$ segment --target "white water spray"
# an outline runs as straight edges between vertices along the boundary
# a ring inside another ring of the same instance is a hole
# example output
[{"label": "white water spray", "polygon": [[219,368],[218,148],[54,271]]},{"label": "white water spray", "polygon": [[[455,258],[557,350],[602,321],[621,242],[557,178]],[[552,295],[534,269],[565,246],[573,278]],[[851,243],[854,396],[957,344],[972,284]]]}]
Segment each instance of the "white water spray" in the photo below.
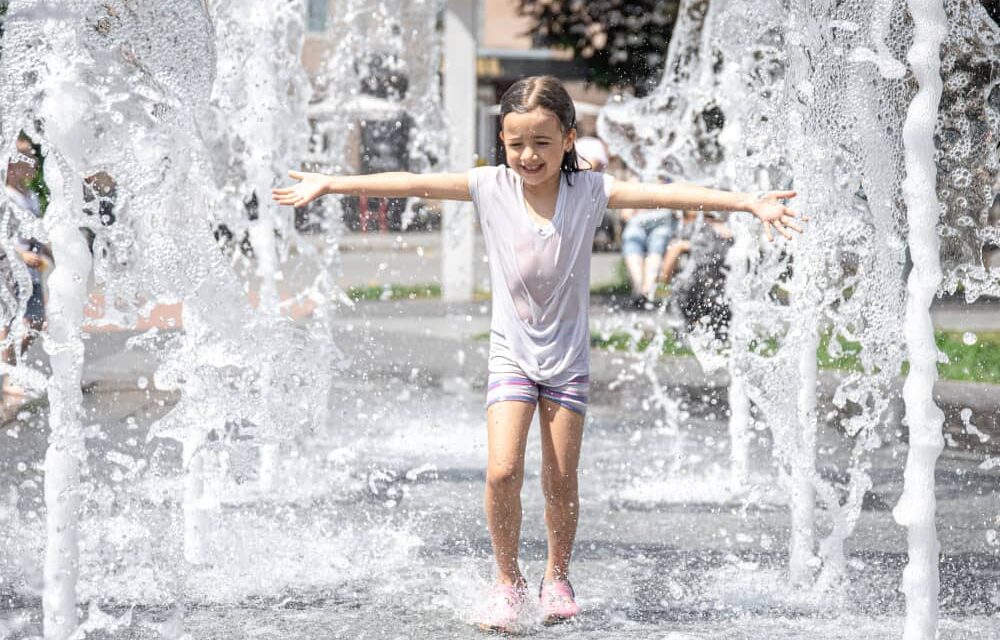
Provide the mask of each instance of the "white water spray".
[{"label": "white water spray", "polygon": [[907,207],[908,244],[913,265],[907,284],[908,296],[904,326],[910,370],[903,388],[909,439],[903,494],[893,513],[897,522],[907,527],[909,561],[904,571],[902,588],[906,596],[907,612],[904,633],[905,640],[933,640],[937,633],[939,580],[938,557],[940,551],[935,522],[935,465],[944,445],[942,430],[944,416],[933,400],[933,389],[937,376],[937,350],[930,307],[942,279],[939,254],[940,244],[936,228],[940,213],[936,187],[934,132],[942,90],[940,71],[940,47],[948,31],[948,24],[942,0],[909,0],[908,4],[914,23],[914,35],[907,59],[920,87],[909,106],[903,132],[905,150],[906,178],[901,186]]}]

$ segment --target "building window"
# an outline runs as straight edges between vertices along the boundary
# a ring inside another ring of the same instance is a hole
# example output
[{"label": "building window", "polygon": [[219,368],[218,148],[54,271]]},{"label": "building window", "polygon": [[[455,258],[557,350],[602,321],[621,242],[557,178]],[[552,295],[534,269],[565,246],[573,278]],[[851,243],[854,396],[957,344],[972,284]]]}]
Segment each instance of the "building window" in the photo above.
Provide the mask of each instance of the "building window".
[{"label": "building window", "polygon": [[328,0],[308,0],[308,13],[307,18],[309,31],[319,32],[326,31],[329,12]]}]

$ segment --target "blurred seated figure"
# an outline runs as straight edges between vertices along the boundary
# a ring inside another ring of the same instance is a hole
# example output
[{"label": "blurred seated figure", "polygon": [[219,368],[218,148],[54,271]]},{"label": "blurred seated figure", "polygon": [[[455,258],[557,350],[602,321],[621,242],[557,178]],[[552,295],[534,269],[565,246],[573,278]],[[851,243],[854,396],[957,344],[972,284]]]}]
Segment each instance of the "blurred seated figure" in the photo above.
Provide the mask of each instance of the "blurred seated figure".
[{"label": "blurred seated figure", "polygon": [[[43,273],[53,265],[52,253],[49,247],[33,238],[18,237],[14,247],[17,257],[24,262],[30,275],[32,291],[27,303],[23,319],[29,329],[19,345],[19,351],[15,353],[16,346],[11,344],[4,350],[3,357],[7,364],[16,365],[19,357],[24,355],[33,340],[44,328],[46,319],[43,277]],[[7,198],[16,206],[38,217],[41,213],[39,196],[31,187],[37,176],[37,154],[29,138],[22,134],[17,141],[18,155],[9,162],[5,187]],[[20,297],[19,284],[15,281],[8,255],[0,253],[0,272],[5,284],[15,297]],[[5,376],[2,388],[4,397],[24,396],[24,390],[14,385]],[[12,318],[8,324],[0,329],[0,340],[6,341],[16,319]]]},{"label": "blurred seated figure", "polygon": [[629,305],[638,309],[651,309],[655,304],[655,297],[658,277],[661,271],[664,255],[670,241],[677,229],[677,217],[674,211],[662,209],[636,211],[622,210],[620,214],[625,226],[622,235],[622,253],[630,281],[632,297]]},{"label": "blurred seated figure", "polygon": [[[682,224],[676,238],[670,242],[664,258],[660,275],[664,282],[674,280],[670,292],[671,301],[684,319],[686,331],[692,331],[700,326],[712,330],[719,339],[726,339],[731,312],[725,299],[726,266],[725,261],[728,250],[732,243],[732,229],[713,213],[700,214],[696,211],[685,211]],[[683,268],[678,271],[678,266],[683,256],[687,256]]]}]

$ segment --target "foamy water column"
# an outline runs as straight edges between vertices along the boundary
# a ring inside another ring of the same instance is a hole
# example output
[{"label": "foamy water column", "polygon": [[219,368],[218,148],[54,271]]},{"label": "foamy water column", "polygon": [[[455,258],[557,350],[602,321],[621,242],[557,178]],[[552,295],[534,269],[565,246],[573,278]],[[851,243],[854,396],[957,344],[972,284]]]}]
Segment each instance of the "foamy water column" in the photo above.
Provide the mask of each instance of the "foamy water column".
[{"label": "foamy water column", "polygon": [[[788,244],[760,242],[760,226],[744,216],[733,216],[735,244],[727,260],[730,270],[727,292],[733,316],[730,329],[731,425],[734,479],[740,477],[749,417],[748,397],[774,435],[774,452],[786,476],[791,510],[790,572],[796,582],[828,587],[839,585],[847,566],[842,546],[855,525],[867,486],[867,453],[883,439],[892,377],[900,364],[899,333],[894,324],[901,310],[902,243],[898,233],[898,141],[892,141],[892,127],[908,95],[899,75],[901,10],[891,1],[826,4],[730,1],[711,4],[706,14],[698,2],[685,3],[670,50],[689,70],[668,64],[661,87],[648,99],[609,105],[605,124],[613,145],[634,168],[649,176],[651,166],[671,176],[747,191],[793,188],[801,194],[794,205],[812,216],[807,235]],[[835,412],[818,422],[816,347],[825,340],[830,358],[840,358],[847,345],[860,345],[861,372],[843,375],[834,396]],[[816,438],[835,429],[836,448],[817,461]],[[844,470],[848,483],[825,480],[816,470],[817,463]],[[688,94],[697,96],[701,106],[692,107]],[[706,124],[723,120],[721,131]],[[714,61],[708,66],[694,64],[701,59]]]},{"label": "foamy water column", "polygon": [[211,234],[227,202],[213,178],[220,165],[226,167],[227,157],[212,157],[206,128],[217,122],[209,100],[215,78],[214,30],[203,1],[178,0],[152,4],[115,6],[113,17],[100,5],[94,9],[109,19],[106,33],[93,35],[89,53],[101,62],[106,81],[119,88],[121,100],[108,115],[124,110],[128,132],[102,161],[123,192],[120,220],[135,234],[127,277],[139,278],[144,299],[183,304],[183,332],[173,334],[159,353],[162,362],[153,379],[156,388],[181,392],[176,407],[152,426],[150,437],[169,437],[183,443],[185,470],[186,557],[193,562],[212,561],[211,532],[223,523],[217,519],[219,502],[204,474],[212,455],[235,437],[277,443],[324,422],[330,373],[330,336],[319,335],[274,313],[258,313],[251,308],[243,286]]},{"label": "foamy water column", "polygon": [[903,132],[905,150],[906,176],[902,188],[907,208],[908,233],[907,238],[913,265],[907,284],[908,296],[904,326],[910,370],[903,388],[909,439],[903,494],[893,513],[896,521],[907,527],[909,561],[904,571],[902,588],[906,598],[906,617],[904,635],[905,640],[932,640],[937,634],[939,580],[938,559],[940,551],[935,522],[934,472],[937,459],[944,446],[942,427],[945,416],[933,401],[933,389],[937,376],[937,351],[930,307],[942,279],[939,253],[940,243],[936,228],[940,213],[937,195],[934,135],[942,89],[940,70],[940,46],[949,29],[942,0],[910,0],[908,4],[914,23],[913,42],[907,55],[910,67],[920,86],[909,106]]},{"label": "foamy water column", "polygon": [[[184,464],[189,473],[183,506],[189,515],[187,557],[201,561],[212,557],[206,534],[218,505],[202,472],[206,455],[235,436],[275,441],[289,438],[324,421],[331,370],[329,336],[318,335],[275,315],[254,313],[241,284],[212,237],[212,226],[221,203],[203,130],[211,123],[209,101],[215,70],[212,26],[202,0],[142,3],[81,0],[56,6],[34,0],[23,0],[11,6],[4,45],[4,140],[21,127],[39,140],[59,171],[66,193],[74,194],[97,175],[115,185],[114,222],[85,214],[79,202],[64,207],[76,217],[59,223],[75,230],[84,226],[94,234],[94,278],[105,300],[105,321],[128,327],[157,303],[182,303],[184,331],[168,333],[162,345],[148,341],[162,361],[153,381],[157,389],[181,392],[176,406],[152,427],[149,437],[171,437],[184,444]],[[53,371],[53,420],[60,392],[79,394],[79,371],[64,366]],[[69,252],[64,267],[79,270],[83,263],[73,260],[74,243],[60,235],[55,251]],[[61,54],[53,64],[38,65],[39,55],[59,43]],[[77,273],[71,278],[75,286],[85,288],[88,280]],[[54,340],[69,340],[53,330]]]},{"label": "foamy water column", "polygon": [[[75,220],[84,203],[82,187],[73,170],[84,161],[85,148],[76,134],[90,107],[86,94],[77,88],[80,81],[77,34],[61,28],[55,19],[29,21],[24,18],[32,3],[14,3],[9,9],[3,66],[8,113],[3,117],[5,142],[11,144],[21,126],[23,111],[32,111],[47,124],[43,145],[48,161],[51,198],[42,235],[52,242],[57,265],[49,277],[48,335],[44,345],[51,358],[52,374],[48,384],[50,436],[44,464],[44,484],[47,537],[43,576],[44,635],[47,640],[66,640],[77,627],[76,588],[79,572],[79,547],[80,463],[87,456],[81,419],[83,351],[81,331],[91,263],[90,252]],[[30,70],[22,66],[25,44],[42,35],[46,45],[34,47],[40,79],[35,79],[34,90],[12,97],[23,78],[14,78]],[[70,15],[80,7],[68,2],[63,10]]]},{"label": "foamy water column", "polygon": [[713,62],[708,45],[711,33],[712,17],[725,9],[727,2],[710,2],[706,0],[686,0],[681,2],[666,58],[664,75],[654,92],[642,99],[613,99],[602,111],[598,120],[598,132],[614,152],[620,155],[632,170],[647,180],[682,177],[686,180],[714,184],[718,182],[719,149],[715,139],[719,129],[709,129],[703,115],[706,108],[714,104],[714,83]]},{"label": "foamy water column", "polygon": [[1000,210],[993,205],[1000,168],[996,140],[1000,133],[1000,76],[994,68],[1000,56],[1000,26],[988,15],[979,0],[946,0],[944,4],[949,26],[942,48],[941,62],[942,90],[938,121],[937,192],[943,207],[939,230],[943,276],[942,290],[955,293],[961,285],[966,300],[971,303],[981,296],[1000,296],[1000,260],[994,251],[991,258],[984,250],[984,245],[1000,246]]},{"label": "foamy water column", "polygon": [[332,23],[326,35],[331,48],[318,75],[318,101],[309,108],[315,123],[313,156],[322,170],[338,174],[359,172],[357,151],[364,120],[388,122],[395,128],[408,127],[407,161],[410,171],[423,172],[437,170],[447,162],[448,134],[444,120],[440,80],[442,45],[441,17],[445,6],[445,0],[333,0]]},{"label": "foamy water column", "polygon": [[311,94],[301,58],[305,32],[305,4],[300,0],[277,3],[263,0],[216,0],[211,5],[218,59],[218,70],[212,91],[212,104],[220,121],[212,151],[220,184],[227,200],[221,219],[239,239],[247,232],[254,251],[260,298],[259,307],[268,312],[278,312],[278,281],[283,279],[280,262],[295,234],[292,208],[277,206],[269,196],[272,186],[287,183],[286,171],[299,165],[306,153],[309,135],[306,107]]},{"label": "foamy water column", "polygon": [[[859,517],[864,493],[872,484],[867,472],[869,453],[886,437],[893,377],[900,363],[898,318],[901,314],[902,250],[895,194],[900,177],[899,112],[907,97],[902,65],[895,59],[902,45],[902,8],[887,0],[847,3],[834,8],[796,2],[788,9],[785,90],[778,119],[789,132],[786,154],[789,175],[800,194],[795,205],[812,217],[807,234],[791,244],[794,254],[791,293],[794,323],[803,323],[797,355],[801,377],[798,429],[814,442],[803,445],[801,455],[810,456],[818,510],[816,551],[820,569],[815,585],[822,589],[840,586],[846,575],[845,543]],[[821,422],[815,413],[818,355],[835,360],[847,349],[857,350],[862,371],[839,374],[833,401],[837,413]],[[843,483],[823,479],[814,468],[818,464],[843,470],[849,479]],[[822,436],[827,453],[817,461],[815,437]],[[827,335],[824,354],[818,354],[822,333]],[[830,432],[844,434],[830,439]]]},{"label": "foamy water column", "polygon": [[[299,0],[277,3],[267,0],[217,0],[210,5],[218,54],[218,70],[212,92],[212,104],[219,123],[212,149],[216,175],[225,199],[219,218],[234,235],[236,244],[246,235],[253,249],[254,273],[257,280],[258,310],[277,315],[281,298],[277,285],[286,278],[281,266],[296,238],[293,208],[278,206],[269,196],[272,187],[288,182],[286,170],[299,168],[308,148],[309,130],[306,109],[311,93],[301,58],[305,32],[305,4]],[[262,492],[272,492],[279,475],[280,460],[278,443],[264,442],[261,446],[258,483]],[[234,259],[243,254],[234,249]]]},{"label": "foamy water column", "polygon": [[[79,229],[73,223],[73,211],[83,206],[82,189],[71,171],[64,175],[58,170],[50,173],[51,199],[46,219],[56,265],[48,279],[48,335],[43,347],[50,356],[52,372],[48,388],[50,444],[46,454],[44,472],[47,530],[43,601],[46,639],[61,640],[72,635],[77,623],[75,591],[79,568],[78,533],[80,462],[86,457],[83,431],[81,379],[84,361],[84,347],[81,336],[84,306],[87,302],[87,283],[91,267],[91,258],[88,246]],[[54,145],[68,141],[59,135],[72,134],[72,129],[56,132],[49,128]],[[63,94],[60,108],[75,106]],[[73,119],[64,119],[63,124],[74,125]]]}]

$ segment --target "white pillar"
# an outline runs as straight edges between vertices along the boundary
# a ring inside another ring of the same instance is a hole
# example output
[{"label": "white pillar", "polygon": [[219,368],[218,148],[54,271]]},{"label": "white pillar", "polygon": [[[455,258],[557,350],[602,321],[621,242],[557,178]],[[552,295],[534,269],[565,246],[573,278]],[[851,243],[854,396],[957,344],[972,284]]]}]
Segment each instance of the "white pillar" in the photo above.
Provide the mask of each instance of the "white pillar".
[{"label": "white pillar", "polygon": [[[476,132],[477,40],[476,0],[449,0],[445,26],[444,69],[444,101],[450,127],[450,146],[449,163],[451,171],[460,172],[472,169],[475,151]],[[445,301],[472,301],[475,281],[475,243],[476,235],[475,214],[470,202],[448,202],[444,208],[442,223],[442,293]]]}]

